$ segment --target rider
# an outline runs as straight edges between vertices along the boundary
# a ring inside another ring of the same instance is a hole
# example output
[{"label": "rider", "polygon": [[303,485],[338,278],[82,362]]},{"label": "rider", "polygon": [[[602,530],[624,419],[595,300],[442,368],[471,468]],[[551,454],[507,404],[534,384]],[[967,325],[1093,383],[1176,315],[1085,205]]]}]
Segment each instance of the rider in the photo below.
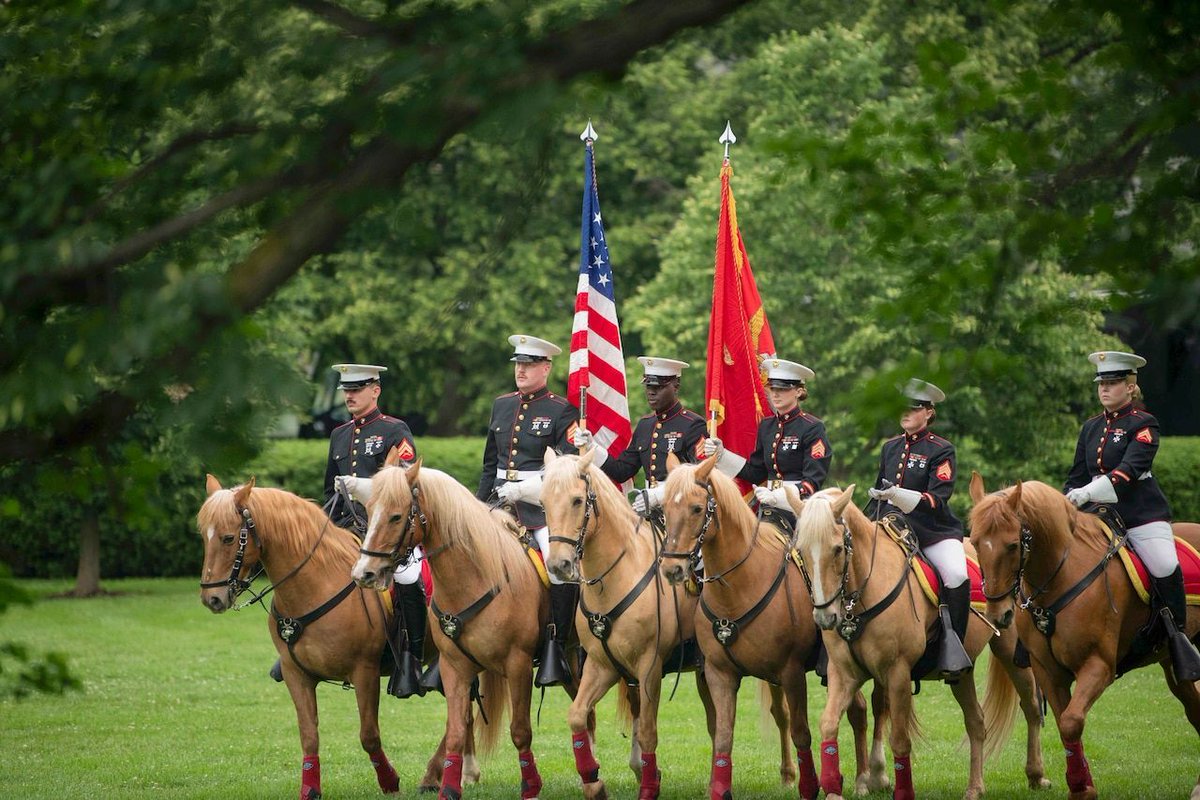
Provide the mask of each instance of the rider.
[{"label": "rider", "polygon": [[[514,507],[517,520],[530,531],[543,557],[548,555],[548,533],[540,498],[545,452],[549,448],[572,455],[577,452],[572,440],[578,425],[578,410],[565,399],[548,391],[547,381],[552,365],[551,358],[562,350],[549,341],[518,333],[508,338],[515,351],[513,356],[516,391],[499,396],[493,403],[477,497],[486,502],[494,496]],[[550,622],[535,684],[545,686],[570,682],[570,673],[565,660],[564,647],[573,628],[579,588],[577,583],[565,583],[550,574]]]},{"label": "rider", "polygon": [[1080,431],[1074,461],[1063,487],[1068,499],[1077,506],[1095,502],[1112,502],[1127,527],[1128,541],[1143,561],[1151,577],[1153,601],[1171,641],[1172,663],[1177,679],[1192,681],[1200,679],[1200,654],[1184,633],[1187,606],[1183,577],[1173,537],[1170,507],[1151,469],[1159,444],[1158,421],[1143,408],[1136,370],[1147,362],[1136,354],[1104,350],[1087,356],[1096,367],[1097,392],[1104,412],[1087,420]]},{"label": "rider", "polygon": [[[648,517],[662,507],[667,455],[673,452],[680,461],[693,464],[702,457],[706,431],[703,417],[683,407],[677,398],[682,372],[689,364],[683,361],[658,357],[638,356],[644,371],[643,383],[647,401],[652,412],[639,420],[627,448],[618,456],[610,459],[606,450],[597,447],[595,462],[610,479],[619,484],[632,479],[641,468],[646,478],[645,488],[637,493],[633,501],[634,511]],[[592,434],[581,426],[575,434],[574,443],[582,452],[593,442]]]},{"label": "rider", "polygon": [[754,492],[765,518],[777,517],[782,519],[789,530],[796,521],[783,489],[785,484],[793,484],[803,499],[820,490],[830,468],[832,453],[823,421],[802,410],[799,404],[808,398],[806,383],[815,373],[803,364],[767,356],[762,364],[767,370],[767,393],[775,414],[762,420],[758,427],[755,450],[748,459],[726,450],[719,438],[711,437],[704,442],[705,457],[718,454],[717,468],[726,474],[756,484],[765,481],[765,485],[755,487]]},{"label": "rider", "polygon": [[882,446],[879,471],[873,488],[869,489],[871,499],[865,510],[869,517],[898,511],[903,513],[911,530],[915,533],[923,555],[934,566],[941,580],[941,607],[947,612],[943,617],[943,638],[936,669],[945,678],[954,678],[972,666],[963,646],[970,612],[970,585],[963,542],[963,525],[950,509],[949,500],[953,493],[957,473],[955,448],[949,441],[932,433],[927,427],[936,415],[935,404],[945,400],[945,393],[933,384],[913,378],[901,389],[910,406],[899,419],[904,434],[887,440]]}]

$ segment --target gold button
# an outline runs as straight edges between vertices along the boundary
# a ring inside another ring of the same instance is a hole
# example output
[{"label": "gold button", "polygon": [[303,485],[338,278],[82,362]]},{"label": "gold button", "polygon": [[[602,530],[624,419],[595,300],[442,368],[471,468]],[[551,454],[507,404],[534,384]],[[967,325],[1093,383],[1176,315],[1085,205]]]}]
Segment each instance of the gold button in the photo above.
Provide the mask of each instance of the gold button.
[{"label": "gold button", "polygon": [[355,460],[353,461],[352,462],[352,467],[357,465],[357,461]]},{"label": "gold button", "polygon": [[353,441],[355,445],[356,444],[360,442],[360,440],[359,438],[355,438]]},{"label": "gold button", "polygon": [[520,414],[518,417],[519,420],[523,420],[525,418],[523,414]]},{"label": "gold button", "polygon": [[518,442],[518,438],[516,437],[512,437],[511,443],[514,444],[515,444]]},{"label": "gold button", "polygon": [[662,427],[662,423],[660,422],[655,425],[656,429],[661,429]]},{"label": "gold button", "polygon": [[528,408],[528,403],[526,403],[521,406],[522,411]]},{"label": "gold button", "polygon": [[515,431],[520,431],[520,425],[513,426]]},{"label": "gold button", "polygon": [[510,461],[508,464],[509,468],[511,468],[515,467],[515,463],[514,461]]},{"label": "gold button", "polygon": [[360,428],[356,428],[354,431],[355,434],[358,434],[362,431],[361,430]]},{"label": "gold button", "polygon": [[658,432],[656,432],[652,434],[652,438],[655,439],[657,439],[659,435]]}]

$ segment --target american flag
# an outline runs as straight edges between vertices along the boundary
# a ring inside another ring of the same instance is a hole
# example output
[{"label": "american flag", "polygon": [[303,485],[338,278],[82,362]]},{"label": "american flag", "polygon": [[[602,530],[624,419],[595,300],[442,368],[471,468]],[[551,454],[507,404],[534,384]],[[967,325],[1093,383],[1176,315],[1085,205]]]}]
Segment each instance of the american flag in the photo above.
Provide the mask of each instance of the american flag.
[{"label": "american flag", "polygon": [[571,343],[568,396],[572,404],[581,405],[581,392],[586,390],[586,423],[596,445],[615,456],[622,452],[631,438],[631,431],[623,353],[616,310],[613,276],[596,187],[592,140],[594,134],[590,126],[585,133],[584,186],[582,212],[580,266]]}]

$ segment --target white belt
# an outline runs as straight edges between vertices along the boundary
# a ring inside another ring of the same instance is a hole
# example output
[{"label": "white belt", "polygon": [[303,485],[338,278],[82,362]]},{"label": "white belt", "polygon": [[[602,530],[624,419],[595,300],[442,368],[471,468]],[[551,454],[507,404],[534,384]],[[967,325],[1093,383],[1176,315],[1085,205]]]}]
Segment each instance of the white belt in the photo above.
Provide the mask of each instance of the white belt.
[{"label": "white belt", "polygon": [[501,480],[512,481],[529,479],[541,477],[543,473],[541,470],[528,470],[502,469],[498,468],[496,472],[496,479]]}]

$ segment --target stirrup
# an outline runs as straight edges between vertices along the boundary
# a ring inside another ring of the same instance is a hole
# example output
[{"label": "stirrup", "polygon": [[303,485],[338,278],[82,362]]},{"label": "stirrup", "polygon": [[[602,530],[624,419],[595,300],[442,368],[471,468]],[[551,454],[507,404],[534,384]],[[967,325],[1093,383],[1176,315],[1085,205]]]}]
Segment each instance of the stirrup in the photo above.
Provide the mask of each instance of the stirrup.
[{"label": "stirrup", "polygon": [[542,652],[539,666],[534,681],[534,685],[540,688],[550,686],[569,684],[572,680],[571,673],[566,661],[562,645],[549,634]]},{"label": "stirrup", "polygon": [[434,659],[430,665],[420,677],[420,685],[427,691],[435,691],[444,694],[444,690],[440,674],[440,658],[435,654]]},{"label": "stirrup", "polygon": [[948,606],[942,604],[939,608],[939,614],[942,626],[942,635],[939,647],[938,657],[935,669],[942,680],[956,680],[973,667],[973,663],[968,655],[962,642],[954,631],[951,621]]},{"label": "stirrup", "polygon": [[1173,670],[1177,680],[1191,682],[1200,680],[1200,653],[1195,646],[1177,626],[1168,608],[1161,608],[1160,612],[1167,635],[1169,651]]},{"label": "stirrup", "polygon": [[270,669],[269,672],[269,676],[276,682],[283,682],[284,679],[282,674],[281,659],[277,659]]},{"label": "stirrup", "polygon": [[386,689],[386,693],[397,698],[404,699],[414,695],[423,696],[427,690],[421,684],[420,664],[411,652],[405,650],[402,654],[389,679]]}]

